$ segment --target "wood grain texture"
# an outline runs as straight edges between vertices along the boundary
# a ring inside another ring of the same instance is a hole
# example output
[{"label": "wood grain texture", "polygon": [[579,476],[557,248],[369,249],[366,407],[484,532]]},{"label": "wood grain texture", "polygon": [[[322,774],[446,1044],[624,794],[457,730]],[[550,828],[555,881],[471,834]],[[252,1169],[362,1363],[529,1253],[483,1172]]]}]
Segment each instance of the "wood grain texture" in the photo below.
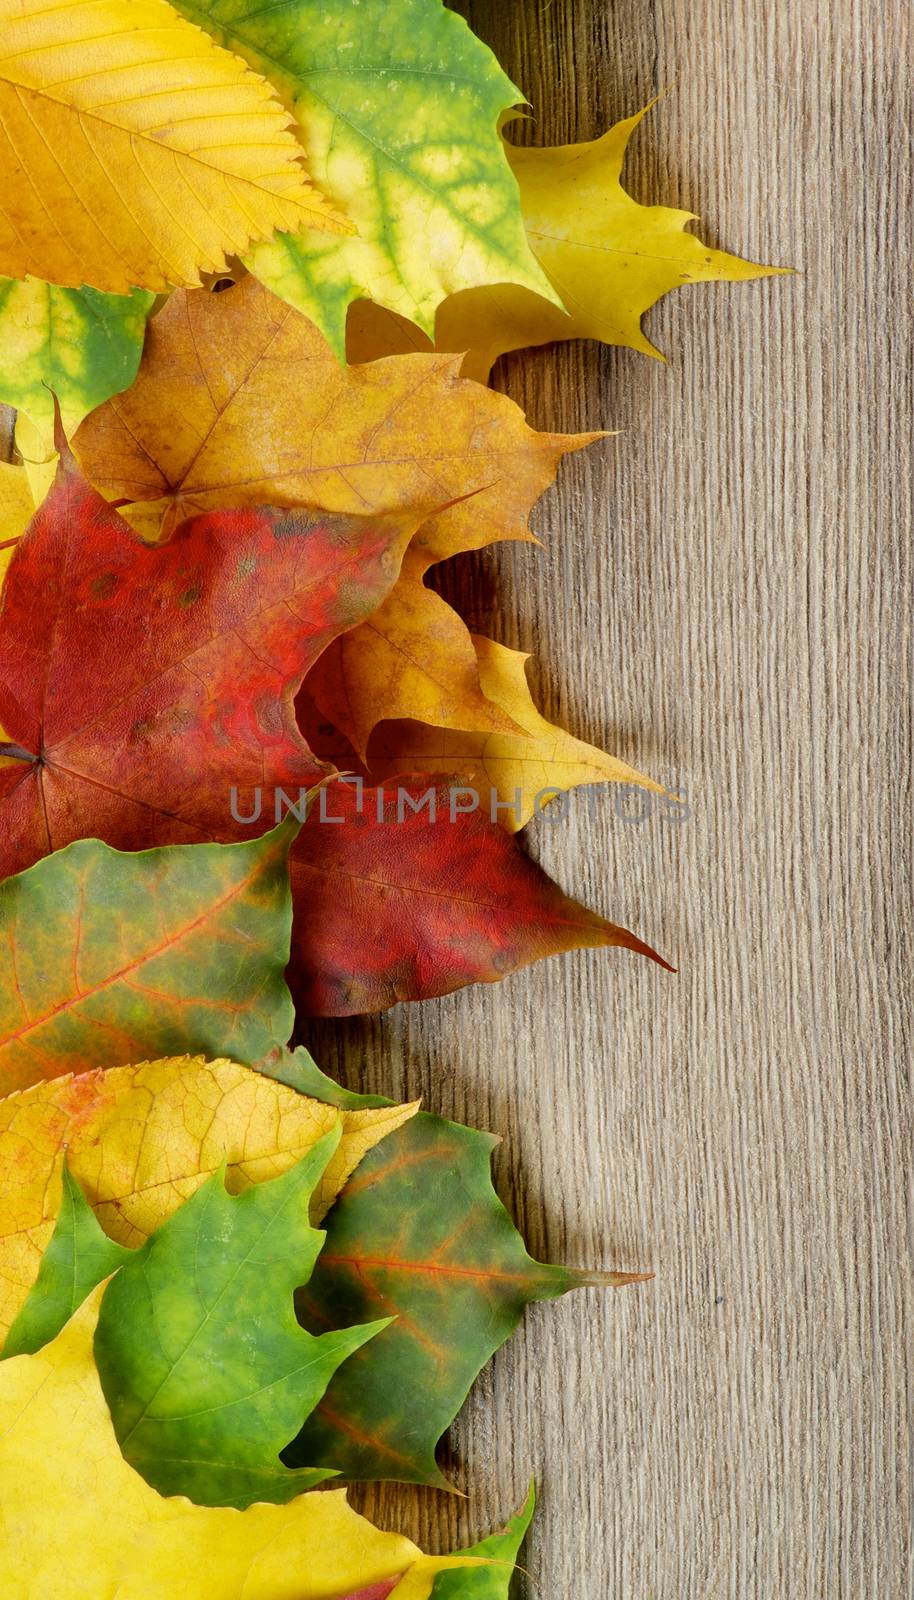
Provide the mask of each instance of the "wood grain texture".
[{"label": "wood grain texture", "polygon": [[591,137],[665,88],[668,93],[638,134],[626,178],[636,196],[699,210],[711,242],[801,268],[800,278],[671,296],[649,322],[671,366],[585,345],[510,358],[499,379],[544,428],[619,427],[623,436],[571,462],[537,518],[546,551],[516,548],[478,558],[458,579],[473,621],[538,654],[546,711],[689,794],[688,821],[622,821],[611,798],[575,802],[565,825],[537,828],[536,850],[564,885],[642,933],[680,965],[678,978],[616,953],[567,957],[491,987],[369,1021],[311,1026],[305,1035],[324,1067],[352,1086],[425,1097],[428,1107],[505,1133],[497,1181],[539,1255],[580,1265],[654,1269],[652,1285],[607,1296],[593,1290],[537,1310],[479,1383],[453,1436],[448,1459],[468,1500],[390,1487],[357,1496],[365,1509],[438,1549],[470,1540],[514,1508],[535,1473],[542,1501],[518,1594],[562,1600],[900,1600],[911,1593],[911,1139],[912,665],[912,31],[907,0],[794,0],[472,0],[461,8],[531,97],[543,141]]},{"label": "wood grain texture", "polygon": [[642,933],[680,965],[675,979],[619,954],[563,958],[493,987],[368,1022],[310,1029],[321,1062],[350,1083],[423,1096],[431,1107],[505,1132],[498,1181],[538,1253],[579,1264],[654,1269],[654,1284],[607,1297],[592,1291],[538,1310],[480,1383],[454,1435],[453,1460],[468,1502],[386,1488],[364,1504],[436,1546],[473,1536],[519,1501],[531,1471],[541,1485],[541,1512],[525,1558],[529,1596],[624,1600],[902,1600],[914,1583],[910,1538],[911,1173],[912,637],[912,45],[910,8],[901,0],[795,0],[476,0],[462,9],[531,97],[543,141],[592,137],[666,87],[666,95],[638,134],[626,176],[635,195],[699,211],[711,242],[800,268],[803,276],[739,288],[698,288],[670,298],[649,320],[670,367],[585,345],[510,358],[500,380],[544,428],[621,427],[623,436],[571,462],[537,519],[547,550],[516,549],[479,559],[464,587],[475,619],[540,656],[546,703],[577,731],[688,791],[693,813],[684,824],[621,822],[611,800],[575,803],[566,826],[538,827],[537,850],[564,884]]}]

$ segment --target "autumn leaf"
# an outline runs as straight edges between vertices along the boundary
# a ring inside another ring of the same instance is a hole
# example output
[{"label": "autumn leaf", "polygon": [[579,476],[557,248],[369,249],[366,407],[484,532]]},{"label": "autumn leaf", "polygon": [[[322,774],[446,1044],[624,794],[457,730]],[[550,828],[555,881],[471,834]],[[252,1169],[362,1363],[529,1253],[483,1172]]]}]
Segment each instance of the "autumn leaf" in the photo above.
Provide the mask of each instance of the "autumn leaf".
[{"label": "autumn leaf", "polygon": [[[183,1057],[52,1079],[0,1101],[0,1170],[16,1176],[0,1194],[0,1343],[23,1306],[36,1277],[57,1216],[59,1188],[56,1175],[64,1149],[73,1175],[109,1236],[120,1245],[136,1248],[225,1163],[227,1187],[233,1194],[285,1172],[335,1125],[336,1113],[323,1099],[281,1084],[230,1061]],[[342,1138],[318,1185],[310,1217],[317,1224],[367,1151],[417,1111],[416,1103],[396,1107],[381,1103],[342,1109]]]},{"label": "autumn leaf", "polygon": [[314,1408],[337,1368],[387,1326],[387,1316],[328,1333],[310,1334],[296,1322],[293,1299],[297,1287],[308,1282],[325,1238],[309,1221],[309,1201],[340,1139],[339,1122],[285,1173],[230,1197],[219,1172],[191,1196],[112,1277],[101,1304],[95,1342],[96,1364],[123,1455],[162,1495],[186,1495],[197,1504],[247,1506],[257,1500],[283,1503],[334,1474],[331,1463],[290,1470],[279,1459],[282,1450]]},{"label": "autumn leaf", "polygon": [[0,203],[0,273],[17,279],[31,275],[74,289],[86,284],[114,293],[200,283],[200,270],[219,272],[227,258],[278,228],[350,229],[306,179],[288,117],[265,81],[160,0],[71,0],[49,7],[44,0],[0,0],[0,151],[7,178]]},{"label": "autumn leaf", "polygon": [[155,296],[139,289],[125,296],[105,294],[90,288],[67,289],[31,277],[21,281],[0,278],[0,402],[21,410],[37,428],[37,452],[49,457],[53,450],[53,395],[58,398],[66,430],[74,430],[89,412],[133,382],[141,357],[147,317]]},{"label": "autumn leaf", "polygon": [[461,776],[480,790],[484,811],[491,813],[495,802],[499,819],[512,830],[521,828],[558,794],[577,786],[608,782],[638,785],[662,794],[663,788],[622,762],[577,739],[541,716],[534,704],[526,677],[527,656],[481,636],[472,636],[481,688],[488,701],[505,712],[520,733],[454,732],[416,722],[389,723],[378,729],[367,760],[373,776],[383,783],[399,774],[423,771]]},{"label": "autumn leaf", "polygon": [[[552,148],[505,146],[520,188],[522,209],[530,245],[568,314],[530,289],[508,283],[456,293],[440,306],[435,329],[436,347],[443,351],[469,351],[462,371],[484,383],[499,356],[509,351],[573,338],[591,338],[654,355],[660,354],[640,328],[644,314],[661,296],[684,284],[713,281],[749,281],[780,270],[750,263],[706,245],[686,227],[694,215],[667,207],[639,205],[622,189],[621,176],[627,145],[649,107],[616,125],[596,141]],[[347,338],[348,359],[355,363],[432,346],[423,331],[366,300],[352,309]]]},{"label": "autumn leaf", "polygon": [[500,981],[510,973],[546,956],[581,948],[623,947],[668,966],[645,942],[573,901],[523,852],[514,838],[479,807],[479,794],[429,776],[402,780],[391,790],[337,783],[308,817],[290,859],[293,899],[308,912],[294,925],[289,982],[297,1002],[312,1016],[340,1016],[385,1010],[399,1001],[424,999],[451,992],[471,983]]},{"label": "autumn leaf", "polygon": [[269,78],[296,119],[310,174],[355,225],[357,233],[336,243],[311,232],[286,233],[248,255],[250,270],[319,325],[342,358],[348,303],[366,294],[432,330],[437,306],[447,295],[475,284],[513,282],[551,298],[553,293],[530,250],[523,227],[517,187],[498,132],[502,112],[524,99],[464,21],[435,0],[308,0],[288,0],[266,8],[256,0],[177,0],[179,9]]},{"label": "autumn leaf", "polygon": [[507,732],[513,725],[482,693],[470,634],[458,615],[424,585],[429,567],[461,551],[480,548],[496,540],[527,540],[531,507],[553,481],[561,456],[598,436],[551,436],[531,431],[514,402],[458,378],[453,358],[420,356],[342,370],[316,328],[249,279],[222,294],[179,294],[152,320],[137,384],[87,419],[73,442],[87,475],[108,497],[140,503],[126,515],[149,534],[189,513],[237,503],[306,503],[349,514],[407,508],[422,495],[445,508],[425,523],[406,554],[399,582],[371,614],[370,625],[349,631],[345,643],[329,649],[312,680],[312,693],[359,753],[379,720],[412,717],[440,726]]},{"label": "autumn leaf", "polygon": [[[327,1364],[304,1399],[299,1333],[290,1314],[292,1289],[307,1282],[323,1237],[310,1228],[301,1198],[314,1183],[340,1131],[333,1126],[297,1165],[233,1202],[225,1195],[221,1171],[180,1208],[170,1199],[168,1218],[138,1253],[106,1239],[87,1202],[66,1171],[60,1219],[33,1289],[13,1328],[6,1353],[36,1348],[56,1334],[85,1291],[115,1271],[101,1309],[96,1352],[102,1382],[126,1456],[160,1492],[187,1492],[196,1502],[247,1504],[253,1494],[272,1500],[296,1492],[288,1470],[274,1459],[324,1389]],[[295,1470],[341,1468],[349,1477],[400,1477],[445,1485],[433,1458],[438,1436],[451,1421],[482,1365],[513,1330],[526,1304],[584,1284],[618,1285],[638,1280],[632,1274],[587,1274],[532,1262],[490,1183],[489,1160],[495,1139],[424,1114],[401,1124],[347,1181],[328,1217],[327,1260],[297,1297],[300,1317],[317,1338],[340,1320],[348,1297],[382,1312],[370,1350],[349,1325],[344,1334],[353,1343],[323,1405],[284,1457]],[[390,1118],[389,1103],[343,1091],[321,1073],[307,1052],[275,1049],[259,1065],[264,1088],[327,1110],[345,1128],[353,1118]],[[96,1117],[82,1143],[101,1145]]]},{"label": "autumn leaf", "polygon": [[[379,1314],[397,1319],[337,1371],[323,1400],[283,1458],[296,1466],[320,1463],[336,1466],[348,1479],[392,1479],[449,1487],[435,1461],[435,1446],[459,1410],[478,1372],[516,1327],[527,1304],[588,1284],[615,1286],[640,1280],[633,1274],[589,1274],[533,1262],[491,1184],[490,1160],[497,1138],[421,1112],[365,1158],[327,1216],[327,1240],[309,1284],[297,1294],[299,1317],[314,1332]],[[340,1093],[301,1051],[262,1063],[262,1069],[347,1106],[360,1104],[360,1097]]]},{"label": "autumn leaf", "polygon": [[267,504],[319,506],[337,514],[362,516],[412,509],[418,502],[434,509],[415,542],[430,563],[499,539],[529,540],[528,518],[535,502],[552,482],[562,456],[599,436],[540,434],[529,428],[518,405],[459,377],[454,357],[427,354],[349,369],[341,367],[316,327],[249,277],[223,292],[176,293],[151,321],[136,384],[88,417],[72,441],[85,476],[109,499],[132,504],[129,515],[147,534],[167,533],[193,512]]},{"label": "autumn leaf", "polygon": [[96,1289],[55,1340],[38,1353],[0,1362],[0,1588],[6,1600],[87,1600],[116,1591],[120,1600],[186,1600],[188,1577],[192,1573],[195,1600],[327,1600],[328,1596],[354,1597],[388,1583],[397,1600],[428,1600],[436,1573],[478,1558],[467,1555],[430,1559],[404,1537],[379,1531],[349,1508],[343,1490],[304,1494],[285,1506],[256,1505],[244,1511],[195,1507],[182,1498],[163,1499],[123,1460],[93,1360],[93,1343],[103,1288]]},{"label": "autumn leaf", "polygon": [[252,1060],[291,1031],[294,1013],[282,973],[288,959],[291,912],[286,860],[296,828],[291,818],[265,837],[234,845],[165,848],[135,855],[123,854],[92,838],[75,844],[0,884],[0,945],[8,978],[0,991],[0,1084],[6,1093],[41,1080],[152,1055],[181,1054],[194,1047],[215,1058],[228,1053]]},{"label": "autumn leaf", "polygon": [[[430,560],[421,549],[408,550],[396,585],[368,622],[336,640],[322,655],[306,680],[306,690],[324,717],[345,736],[363,763],[367,764],[370,738],[377,725],[408,718],[439,728],[478,730],[483,744],[487,735],[514,735],[514,745],[525,743],[524,732],[506,705],[486,692],[471,634],[457,612],[424,583]],[[421,757],[411,766],[404,764],[390,771],[452,770],[447,760],[434,770]]]},{"label": "autumn leaf", "polygon": [[65,452],[51,493],[14,553],[0,603],[0,722],[7,734],[0,750],[13,764],[0,770],[0,803],[4,824],[0,848],[0,874],[15,871],[76,838],[93,835],[127,849],[231,835],[231,793],[269,784],[308,788],[324,774],[296,728],[291,695],[334,633],[363,619],[394,584],[404,548],[424,514],[352,518],[270,508],[197,517],[163,546],[146,546],[85,481]]},{"label": "autumn leaf", "polygon": [[[334,636],[369,615],[396,579],[403,548],[427,512],[347,519],[271,509],[197,516],[160,547],[143,545],[64,457],[55,488],[14,555],[0,609],[0,720],[7,730],[9,767],[0,767],[0,869],[7,871],[74,833],[97,834],[119,847],[138,848],[168,838],[224,837],[266,823],[260,805],[279,806],[325,774],[294,725],[293,698],[309,668]],[[298,994],[320,1014],[349,1014],[497,978],[546,954],[587,945],[620,944],[650,954],[640,940],[569,901],[492,823],[479,819],[397,817],[410,793],[404,784],[391,810],[383,795],[370,794],[367,812],[344,790],[342,826],[327,821],[324,790],[294,862],[293,885],[297,911],[292,970]],[[129,651],[106,648],[113,628],[130,643]],[[73,674],[72,661],[93,661],[91,678]],[[73,550],[77,528],[85,534],[76,562]]]}]

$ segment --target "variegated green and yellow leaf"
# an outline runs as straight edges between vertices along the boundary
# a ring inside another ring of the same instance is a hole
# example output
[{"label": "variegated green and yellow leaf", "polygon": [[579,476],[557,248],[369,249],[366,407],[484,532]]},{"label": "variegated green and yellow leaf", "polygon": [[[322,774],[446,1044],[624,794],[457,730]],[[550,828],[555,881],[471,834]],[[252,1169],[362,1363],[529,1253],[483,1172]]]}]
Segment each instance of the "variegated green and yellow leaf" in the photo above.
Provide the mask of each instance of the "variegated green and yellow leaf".
[{"label": "variegated green and yellow leaf", "polygon": [[0,401],[23,412],[37,428],[43,453],[48,456],[53,452],[53,396],[57,397],[66,431],[74,431],[89,412],[129,386],[135,378],[142,353],[146,319],[155,297],[142,289],[126,295],[110,295],[90,288],[66,289],[35,278],[18,279],[0,278]]},{"label": "variegated green and yellow leaf", "polygon": [[333,242],[311,230],[280,234],[245,256],[250,269],[275,292],[315,320],[342,355],[348,304],[367,295],[432,331],[437,307],[448,295],[475,285],[512,282],[555,301],[554,292],[537,264],[525,237],[518,192],[498,131],[502,114],[524,98],[464,21],[436,0],[283,0],[178,0],[179,9],[269,78],[297,118],[308,169],[319,186],[356,226],[356,235]]}]

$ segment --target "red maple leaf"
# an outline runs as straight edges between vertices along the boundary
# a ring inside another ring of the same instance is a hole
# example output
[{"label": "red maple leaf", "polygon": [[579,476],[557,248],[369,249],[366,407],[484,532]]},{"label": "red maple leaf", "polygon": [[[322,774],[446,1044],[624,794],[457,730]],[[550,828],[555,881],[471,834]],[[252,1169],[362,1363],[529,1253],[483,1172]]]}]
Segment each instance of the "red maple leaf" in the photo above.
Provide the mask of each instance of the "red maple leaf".
[{"label": "red maple leaf", "polygon": [[[250,836],[252,816],[261,832],[274,824],[276,795],[294,802],[327,772],[298,732],[293,698],[328,642],[367,617],[394,585],[408,541],[426,515],[359,518],[269,507],[209,513],[182,524],[164,545],[146,545],[85,480],[61,440],[61,464],[55,485],[16,551],[4,585],[0,615],[0,876],[11,874],[78,838],[98,837],[120,849]],[[640,941],[570,901],[504,831],[479,814],[453,813],[442,790],[434,820],[402,799],[418,791],[408,782],[392,796],[335,785],[329,805],[313,809],[292,854],[295,910],[291,980],[312,1011],[343,1015],[446,992],[474,981],[491,981],[543,955],[581,945],[620,944],[652,955]]]}]

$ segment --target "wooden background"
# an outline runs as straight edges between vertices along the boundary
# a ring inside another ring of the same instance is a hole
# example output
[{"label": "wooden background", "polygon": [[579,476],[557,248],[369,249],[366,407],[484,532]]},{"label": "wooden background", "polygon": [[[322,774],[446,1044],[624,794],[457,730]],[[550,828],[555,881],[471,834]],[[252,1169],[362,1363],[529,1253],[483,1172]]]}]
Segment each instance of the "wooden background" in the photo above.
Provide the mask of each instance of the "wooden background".
[{"label": "wooden background", "polygon": [[654,1284],[608,1296],[591,1290],[538,1309],[480,1382],[454,1434],[452,1458],[468,1501],[387,1489],[366,1504],[436,1546],[478,1534],[519,1503],[531,1471],[541,1486],[541,1510],[525,1556],[530,1600],[900,1600],[914,1585],[910,1531],[911,1175],[912,647],[912,27],[906,0],[471,0],[461,8],[533,100],[543,141],[591,138],[665,88],[669,92],[638,133],[626,177],[635,197],[699,211],[711,242],[801,269],[802,276],[742,287],[696,288],[670,297],[648,320],[671,365],[584,345],[511,358],[501,380],[543,428],[621,427],[624,436],[570,462],[536,520],[548,550],[513,549],[481,560],[470,584],[474,617],[539,655],[548,710],[690,795],[689,821],[623,823],[609,798],[538,834],[537,850],[564,885],[649,938],[680,966],[675,979],[620,953],[576,955],[432,1005],[311,1032],[324,1067],[356,1085],[425,1096],[429,1107],[505,1132],[497,1179],[536,1253],[578,1264],[654,1269]]},{"label": "wooden background", "polygon": [[689,795],[688,820],[622,821],[611,797],[575,803],[564,826],[539,825],[535,849],[566,887],[645,936],[680,966],[675,979],[620,953],[572,955],[489,987],[375,1020],[313,1026],[308,1039],[323,1066],[353,1086],[424,1096],[430,1108],[505,1133],[496,1177],[537,1255],[580,1265],[654,1270],[655,1282],[611,1295],[588,1291],[536,1310],[480,1381],[453,1435],[448,1458],[467,1500],[389,1487],[357,1496],[364,1508],[437,1549],[468,1541],[510,1513],[535,1473],[542,1498],[518,1591],[532,1600],[902,1600],[914,1585],[911,1538],[911,1168],[912,644],[912,25],[904,0],[472,0],[461,8],[533,100],[543,141],[591,138],[665,88],[667,95],[637,135],[626,178],[636,197],[699,210],[711,242],[801,269],[802,276],[738,288],[702,287],[667,299],[648,324],[672,365],[583,345],[511,358],[499,378],[542,428],[620,427],[623,436],[571,461],[537,517],[547,550],[516,548],[480,557],[462,581],[472,620],[539,654],[545,710]]}]

